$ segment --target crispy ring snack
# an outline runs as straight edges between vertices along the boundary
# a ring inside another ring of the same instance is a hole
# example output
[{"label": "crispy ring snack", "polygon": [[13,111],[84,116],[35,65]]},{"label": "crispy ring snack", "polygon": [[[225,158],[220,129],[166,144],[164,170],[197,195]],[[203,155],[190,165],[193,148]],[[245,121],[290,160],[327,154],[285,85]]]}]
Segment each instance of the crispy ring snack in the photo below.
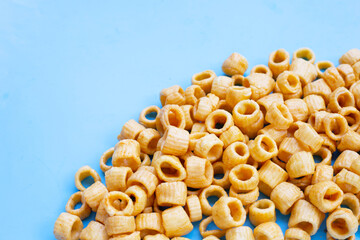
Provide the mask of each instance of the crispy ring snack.
[{"label": "crispy ring snack", "polygon": [[98,208],[101,202],[105,196],[108,192],[106,186],[99,181],[97,181],[89,187],[83,192],[83,195],[87,204],[90,206],[93,211],[97,211]]},{"label": "crispy ring snack", "polygon": [[108,217],[105,222],[105,227],[109,237],[116,235],[125,234],[129,234],[135,231],[136,227],[134,216],[111,216],[113,217]]},{"label": "crispy ring snack", "polygon": [[214,223],[221,229],[228,229],[234,227],[238,227],[244,224],[244,223],[246,219],[246,213],[240,200],[239,200],[235,198],[225,196],[223,197],[222,197],[216,202],[212,208],[212,214]]},{"label": "crispy ring snack", "polygon": [[231,76],[234,75],[238,74],[243,75],[245,71],[246,71],[248,67],[248,63],[245,57],[241,55],[238,53],[232,53],[224,62],[222,66],[222,69],[224,73]]},{"label": "crispy ring snack", "polygon": [[252,204],[251,205],[249,209],[249,219],[251,223],[255,226],[257,226],[263,223],[268,222],[275,222],[276,220],[275,206],[273,202],[271,200],[267,199],[262,199],[257,201]]},{"label": "crispy ring snack", "polygon": [[334,67],[334,64],[330,61],[317,61],[319,62],[315,63],[316,70],[319,78],[323,78],[323,72],[330,67]]},{"label": "crispy ring snack", "polygon": [[342,108],[349,107],[354,107],[355,105],[355,100],[353,95],[349,90],[344,87],[340,87],[336,89],[329,95],[329,100],[328,109],[335,113],[338,113]]},{"label": "crispy ring snack", "polygon": [[252,138],[256,136],[258,130],[259,130],[263,127],[264,123],[264,114],[261,112],[259,104],[252,100],[244,100],[237,103],[233,109],[232,113],[235,125],[240,128],[241,132],[245,134]]},{"label": "crispy ring snack", "polygon": [[198,196],[196,195],[191,195],[186,198],[186,202],[185,209],[192,223],[200,220],[202,219],[202,213],[201,204]]},{"label": "crispy ring snack", "polygon": [[[160,111],[160,108],[154,105],[152,105],[142,110],[139,117],[139,123],[140,123],[146,127],[149,128],[155,128],[156,126],[156,118]],[[149,115],[152,114],[154,115],[153,119],[148,118],[147,115]]]},{"label": "crispy ring snack", "polygon": [[341,64],[347,64],[352,65],[359,61],[360,61],[360,50],[358,49],[352,49],[348,51],[340,57],[339,62]]},{"label": "crispy ring snack", "polygon": [[242,202],[244,206],[248,206],[250,204],[254,202],[258,199],[259,195],[259,188],[257,187],[252,190],[248,191],[238,191],[232,186],[231,186],[229,191],[229,195],[230,197],[234,197],[238,199]]},{"label": "crispy ring snack", "polygon": [[354,215],[351,210],[344,208],[339,208],[330,214],[326,221],[327,230],[331,236],[337,239],[343,239],[347,238],[351,236],[357,232],[358,228],[358,221],[356,217]]},{"label": "crispy ring snack", "polygon": [[258,186],[261,192],[266,195],[269,196],[274,188],[279,184],[282,182],[285,182],[288,178],[288,174],[286,171],[270,160],[267,160],[261,167],[258,172],[259,174],[259,184]]},{"label": "crispy ring snack", "polygon": [[212,216],[208,216],[210,217],[205,218],[200,222],[199,226],[199,230],[202,237],[215,236],[219,238],[225,235],[226,231],[224,230],[219,229],[213,230],[207,230],[208,225],[213,221],[213,217]]},{"label": "crispy ring snack", "polygon": [[177,105],[173,104],[169,105],[167,105],[161,109],[159,113],[156,118],[156,127],[160,134],[163,134],[169,126],[173,126],[182,129],[184,129],[186,125],[185,119],[185,115],[181,107]]},{"label": "crispy ring snack", "polygon": [[258,65],[256,65],[251,69],[250,74],[254,73],[258,73],[265,74],[271,77],[273,77],[273,74],[269,67],[265,66],[267,65],[260,64]]},{"label": "crispy ring snack", "polygon": [[141,153],[140,156],[141,162],[140,167],[145,166],[150,166],[151,162],[149,155],[144,153]]},{"label": "crispy ring snack", "polygon": [[313,205],[310,203],[304,200],[300,199],[301,200],[297,201],[293,207],[288,224],[289,228],[299,228],[303,230],[309,234],[311,236],[315,234],[319,228],[322,222],[325,217],[325,214],[323,213]]},{"label": "crispy ring snack", "polygon": [[212,83],[216,76],[216,74],[211,70],[207,70],[193,75],[192,78],[192,84],[197,85],[201,87],[205,93],[209,93],[211,90]]},{"label": "crispy ring snack", "polygon": [[323,77],[326,82],[332,90],[333,91],[340,87],[344,87],[345,86],[345,82],[339,72],[336,67],[330,67],[323,73]]},{"label": "crispy ring snack", "polygon": [[161,90],[160,95],[160,99],[162,106],[168,105],[171,104],[181,105],[185,104],[185,99],[184,90],[178,85],[174,85],[174,86]]},{"label": "crispy ring snack", "polygon": [[238,141],[245,142],[245,137],[244,135],[238,127],[234,126],[233,126],[228,129],[228,130],[223,132],[220,136],[219,139],[223,142],[224,146],[224,148],[226,148],[231,144]]},{"label": "crispy ring snack", "polygon": [[107,233],[104,225],[100,223],[95,221],[91,221],[86,228],[83,229],[80,235],[80,240],[90,240],[95,239],[102,240],[106,240],[108,239],[108,235]]},{"label": "crispy ring snack", "polygon": [[309,149],[313,153],[315,153],[319,151],[324,141],[320,135],[312,128],[310,124],[305,123],[301,122],[297,122],[294,124],[297,124],[298,128],[294,133],[294,138],[295,138],[301,143]]},{"label": "crispy ring snack", "polygon": [[131,139],[135,140],[139,137],[138,136],[145,128],[144,126],[136,122],[136,121],[132,119],[130,120],[124,124],[120,134],[119,134],[117,138],[118,140]]},{"label": "crispy ring snack", "polygon": [[137,215],[143,211],[146,207],[148,201],[146,192],[139,186],[135,185],[130,187],[124,192],[133,200],[134,209],[132,215],[136,216]]},{"label": "crispy ring snack", "polygon": [[[104,198],[104,206],[106,211],[109,216],[115,216],[113,215],[120,216],[129,216],[133,215],[134,207],[132,199],[126,194],[122,192],[118,191],[112,191],[107,194]],[[120,206],[116,204],[117,202],[118,201],[120,202]]]},{"label": "crispy ring snack", "polygon": [[289,54],[286,50],[282,49],[278,49],[270,54],[269,58],[268,65],[272,72],[274,77],[276,77],[283,72],[289,69],[290,63],[290,58]]},{"label": "crispy ring snack", "polygon": [[290,178],[298,178],[313,174],[315,171],[315,162],[311,153],[309,152],[302,151],[294,154],[289,160],[286,165],[287,174],[288,173]]},{"label": "crispy ring snack", "polygon": [[200,195],[199,197],[203,214],[208,216],[212,215],[212,207],[209,202],[208,199],[208,197],[213,196],[215,196],[219,198],[219,199],[222,197],[227,196],[227,194],[225,190],[219,186],[213,185],[211,185],[203,190]]},{"label": "crispy ring snack", "polygon": [[293,57],[292,60],[294,61],[296,59],[300,58],[305,59],[311,63],[314,64],[315,60],[315,55],[313,51],[309,48],[299,48],[293,53]]},{"label": "crispy ring snack", "polygon": [[324,98],[319,95],[312,94],[303,98],[303,99],[307,105],[308,109],[310,114],[313,114],[319,111],[325,111],[326,109],[326,104]]},{"label": "crispy ring snack", "polygon": [[83,228],[83,224],[78,216],[73,215],[69,213],[61,213],[59,217],[57,219],[54,226],[54,232],[53,230],[56,239],[60,240],[64,239],[65,240],[74,240],[79,239],[81,232]]},{"label": "crispy ring snack", "polygon": [[147,240],[169,240],[171,239],[166,236],[167,235],[161,234],[156,234],[154,235],[147,235],[142,239]]},{"label": "crispy ring snack", "polygon": [[322,162],[316,163],[315,162],[316,167],[318,165],[331,165],[332,155],[331,151],[326,147],[321,147],[319,151],[315,152],[314,155],[319,156],[320,156],[322,160],[320,161]]},{"label": "crispy ring snack", "polygon": [[344,80],[345,82],[345,86],[346,88],[350,88],[358,79],[355,75],[355,71],[354,70],[351,66],[352,65],[346,64],[340,64],[337,68],[337,69],[341,76]]},{"label": "crispy ring snack", "polygon": [[92,177],[94,181],[94,182],[101,181],[99,174],[93,169],[89,166],[83,166],[76,172],[75,177],[75,186],[76,186],[78,190],[83,191],[86,189],[82,184],[81,181],[88,177]]},{"label": "crispy ring snack", "polygon": [[280,145],[287,136],[288,133],[286,129],[277,129],[275,125],[270,124],[259,130],[257,134],[260,135],[266,135],[273,139],[276,143],[279,148]]},{"label": "crispy ring snack", "polygon": [[307,121],[307,120],[309,116],[309,111],[307,105],[303,99],[300,99],[295,98],[291,99],[288,99],[284,102],[287,107],[293,118],[294,122],[299,121]]},{"label": "crispy ring snack", "polygon": [[305,231],[299,228],[290,228],[286,230],[285,235],[285,240],[311,240],[311,238],[309,234]]},{"label": "crispy ring snack", "polygon": [[127,187],[127,182],[129,178],[133,173],[130,167],[112,167],[111,169],[105,172],[105,180],[107,188],[110,191],[125,191]]},{"label": "crispy ring snack", "polygon": [[359,152],[360,150],[360,133],[359,135],[360,130],[356,130],[359,132],[356,132],[351,129],[349,129],[341,138],[339,143],[337,147],[339,151],[351,150],[357,152]]},{"label": "crispy ring snack", "polygon": [[128,179],[127,184],[128,187],[135,185],[139,185],[140,186],[145,190],[149,198],[154,192],[155,192],[156,188],[159,183],[159,181],[157,177],[153,172],[143,169],[140,169],[137,171]]},{"label": "crispy ring snack", "polygon": [[293,60],[290,66],[289,70],[293,72],[298,75],[301,81],[302,85],[303,86],[304,86],[309,83],[316,79],[317,75],[316,69],[314,65],[308,61],[305,60],[301,58],[295,58],[297,59]]},{"label": "crispy ring snack", "polygon": [[342,201],[341,205],[347,206],[353,213],[356,218],[359,219],[359,224],[360,222],[360,201],[354,194],[350,193],[345,193],[343,197],[343,201]]},{"label": "crispy ring snack", "polygon": [[140,232],[140,236],[143,238],[148,235],[154,235],[164,233],[164,229],[162,225],[162,218],[160,213],[142,213],[137,216],[135,221],[136,223],[136,230]]},{"label": "crispy ring snack", "polygon": [[185,235],[192,231],[193,227],[193,226],[189,218],[184,209],[180,206],[176,206],[176,207],[169,208],[162,212],[163,227],[164,227],[166,235],[169,237],[177,237]]},{"label": "crispy ring snack", "polygon": [[185,130],[191,130],[195,120],[194,121],[193,110],[193,105],[182,105],[181,108],[183,110],[185,118]]},{"label": "crispy ring snack", "polygon": [[275,83],[274,79],[270,76],[266,74],[260,73],[253,73],[243,79],[242,83],[243,85],[244,86],[251,89],[252,93],[251,98],[256,101],[257,100],[271,93],[275,87]]},{"label": "crispy ring snack", "polygon": [[314,174],[313,173],[311,184],[315,185],[314,184],[325,181],[331,181],[333,178],[334,171],[332,167],[333,166],[328,165],[318,164],[316,166]]},{"label": "crispy ring snack", "polygon": [[205,136],[198,140],[195,146],[194,151],[195,155],[208,159],[210,162],[214,162],[220,158],[223,152],[223,142],[214,134],[210,134]]},{"label": "crispy ring snack", "polygon": [[275,141],[269,136],[264,134],[265,135],[259,135],[252,141],[250,141],[248,145],[251,156],[254,160],[260,162],[264,162],[274,157],[278,154],[278,149]]},{"label": "crispy ring snack", "polygon": [[176,156],[180,156],[185,154],[188,150],[190,140],[188,131],[178,128],[171,126],[169,126],[165,132],[163,136],[163,141],[161,145],[161,150],[163,154],[168,154]]},{"label": "crispy ring snack", "polygon": [[324,213],[331,212],[338,207],[342,203],[343,197],[343,193],[342,191],[334,182],[330,181],[325,181],[323,182],[319,182],[312,186],[309,193],[309,199],[311,203]]},{"label": "crispy ring snack", "polygon": [[218,237],[211,235],[209,236],[208,236],[202,239],[205,240],[220,240]]},{"label": "crispy ring snack", "polygon": [[356,194],[360,192],[360,176],[346,169],[342,169],[334,178],[335,183],[342,189],[345,193],[348,192]]},{"label": "crispy ring snack", "polygon": [[208,115],[205,121],[205,124],[208,132],[216,135],[219,136],[224,132],[234,125],[233,119],[231,114],[228,112],[224,110],[215,110],[215,111]]},{"label": "crispy ring snack", "polygon": [[275,187],[271,193],[270,198],[272,200],[276,207],[282,214],[287,215],[290,213],[293,206],[299,199],[303,199],[304,195],[300,188],[291,183],[287,182],[283,182],[281,183]]},{"label": "crispy ring snack", "polygon": [[232,228],[227,230],[226,233],[226,239],[229,240],[255,240],[252,229],[250,227],[244,226],[239,226],[241,227]]},{"label": "crispy ring snack", "polygon": [[321,96],[326,104],[329,102],[329,96],[332,92],[331,88],[328,85],[325,81],[325,80],[321,78],[315,81],[311,82],[307,84],[303,87],[303,93],[304,97],[306,97],[310,95],[317,95]]},{"label": "crispy ring snack", "polygon": [[185,183],[181,181],[178,181],[174,182],[165,182],[158,185],[156,189],[156,198],[158,206],[184,206],[186,202],[187,192],[187,188]]},{"label": "crispy ring snack", "polygon": [[[326,236],[326,240],[337,240],[335,239],[334,239],[327,231]],[[348,240],[356,240],[356,239],[355,235],[353,235],[347,238],[345,239]]]},{"label": "crispy ring snack", "polygon": [[290,99],[299,98],[303,95],[302,85],[299,77],[297,74],[290,71],[284,71],[284,72],[280,74],[277,78],[276,84],[275,91],[280,93],[282,94],[284,99],[286,100]]},{"label": "crispy ring snack", "polygon": [[232,110],[235,105],[239,102],[243,100],[247,100],[250,99],[252,94],[251,89],[241,86],[232,86],[228,88],[226,92],[225,102],[231,109]]},{"label": "crispy ring snack", "polygon": [[201,97],[205,97],[205,93],[203,89],[198,85],[190,85],[185,91],[185,98],[186,104],[192,105],[196,105],[195,104]]},{"label": "crispy ring snack", "polygon": [[284,239],[284,237],[280,227],[275,223],[273,222],[266,222],[257,226],[254,230],[254,234],[255,240],[280,240]]},{"label": "crispy ring snack", "polygon": [[130,167],[133,171],[137,170],[141,163],[140,154],[140,145],[137,141],[130,139],[126,139],[120,141],[116,144],[112,158],[112,163],[114,167]]},{"label": "crispy ring snack", "polygon": [[107,161],[111,158],[114,152],[114,147],[113,147],[109,149],[103,153],[100,159],[100,167],[103,172],[105,172],[110,169],[111,169],[111,166],[107,165]]},{"label": "crispy ring snack", "polygon": [[229,174],[229,179],[232,186],[235,190],[244,191],[248,191],[253,189],[256,188],[259,182],[259,175],[255,167],[252,166],[247,164],[240,164],[233,168],[232,168]]},{"label": "crispy ring snack", "polygon": [[[225,189],[229,189],[231,184],[229,179],[229,175],[230,171],[225,165],[223,162],[215,162],[213,165],[214,173],[213,184],[216,185],[220,186]],[[222,174],[223,176],[220,178],[218,178],[214,177],[218,174]]]},{"label": "crispy ring snack", "polygon": [[123,234],[114,236],[109,239],[110,240],[138,240],[142,239],[140,237],[140,232],[136,231],[130,234]]},{"label": "crispy ring snack", "polygon": [[[77,192],[72,195],[71,196],[68,201],[65,208],[68,213],[72,214],[77,216],[82,220],[88,217],[91,213],[91,209],[87,204],[84,197],[83,192],[79,191],[80,192]],[[75,208],[76,204],[80,202],[82,204],[80,208],[76,209]]]},{"label": "crispy ring snack", "polygon": [[179,181],[184,180],[186,176],[186,172],[179,159],[175,156],[165,155],[163,155],[158,158],[159,159],[153,160],[153,165],[156,171],[156,174],[160,180],[168,182],[173,181]]},{"label": "crispy ring snack", "polygon": [[260,109],[265,116],[266,114],[266,113],[269,109],[272,104],[275,103],[283,104],[284,102],[284,97],[282,93],[272,93],[270,94],[265,96],[257,100],[257,102],[260,107]]},{"label": "crispy ring snack", "polygon": [[141,152],[143,153],[153,155],[156,150],[157,143],[159,140],[161,136],[160,136],[159,132],[154,129],[150,128],[143,130],[139,135],[137,139],[138,143],[139,141]]},{"label": "crispy ring snack", "polygon": [[212,81],[211,93],[215,95],[221,99],[225,99],[227,90],[229,87],[233,86],[233,79],[229,77],[225,76],[218,76]]},{"label": "crispy ring snack", "polygon": [[186,159],[185,163],[186,175],[185,182],[188,187],[195,188],[202,188],[210,186],[213,180],[214,171],[210,161],[204,158],[200,158],[195,156],[193,156]]}]

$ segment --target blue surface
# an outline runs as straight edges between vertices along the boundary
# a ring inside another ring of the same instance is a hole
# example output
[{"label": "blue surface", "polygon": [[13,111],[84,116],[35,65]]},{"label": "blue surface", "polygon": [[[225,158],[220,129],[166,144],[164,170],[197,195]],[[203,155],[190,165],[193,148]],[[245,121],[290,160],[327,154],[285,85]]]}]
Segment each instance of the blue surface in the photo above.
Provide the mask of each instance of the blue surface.
[{"label": "blue surface", "polygon": [[[189,85],[192,74],[212,68],[217,74],[221,74],[221,64],[227,56],[236,51],[247,57],[250,66],[257,64],[266,64],[270,53],[279,48],[284,48],[291,52],[300,47],[307,46],[315,51],[317,60],[330,60],[336,63],[341,54],[354,47],[359,48],[360,28],[360,1],[278,1],[274,3],[267,1],[183,1],[177,4],[172,1],[89,1],[1,0],[0,5],[0,110],[1,198],[0,239],[54,239],[52,232],[55,219],[63,211],[69,196],[76,191],[74,184],[74,174],[82,165],[89,165],[100,172],[99,159],[102,153],[117,142],[116,137],[124,123],[131,118],[137,119],[140,112],[146,106],[159,103],[159,92],[163,88],[178,84],[185,88]],[[288,217],[278,215],[278,222],[285,232]],[[202,239],[196,230],[188,236],[193,239]],[[314,239],[324,238],[323,226]]]}]

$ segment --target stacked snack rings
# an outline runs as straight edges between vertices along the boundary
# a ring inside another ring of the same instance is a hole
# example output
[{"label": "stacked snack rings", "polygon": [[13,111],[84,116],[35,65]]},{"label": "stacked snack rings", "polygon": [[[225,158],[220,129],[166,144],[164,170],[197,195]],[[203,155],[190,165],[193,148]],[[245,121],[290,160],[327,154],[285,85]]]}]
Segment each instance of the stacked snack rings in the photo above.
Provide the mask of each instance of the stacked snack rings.
[{"label": "stacked snack rings", "polygon": [[[105,176],[105,185],[95,170],[88,166],[80,167],[75,176],[75,186],[79,191],[70,196],[64,212],[57,219],[54,228],[55,238],[61,240],[127,239],[132,240],[187,240],[184,236],[193,230],[192,222],[201,221],[199,227],[203,239],[216,240],[225,236],[228,240],[311,239],[325,220],[326,214],[327,239],[354,239],[360,222],[360,154],[360,92],[360,49],[351,49],[340,58],[338,66],[329,61],[315,61],[315,54],[310,48],[300,48],[291,55],[283,48],[270,53],[268,65],[255,65],[248,76],[243,76],[249,66],[246,57],[234,52],[223,62],[222,69],[227,76],[217,76],[211,69],[192,75],[192,85],[185,89],[177,85],[163,89],[160,94],[161,107],[149,106],[141,112],[138,122],[132,119],[124,124],[118,136],[119,143],[102,154],[99,165]],[[290,215],[287,230],[283,233],[276,223],[276,208],[282,215]],[[84,228],[82,221],[90,216],[91,211],[96,212],[96,218]],[[95,182],[87,187],[81,182],[89,176]],[[337,150],[341,152],[332,166],[332,155]],[[211,221],[220,229],[206,230]],[[243,226],[248,216],[254,228]],[[219,198],[212,207],[209,197]],[[258,200],[260,192],[270,198]],[[75,208],[81,202],[81,208]]]}]

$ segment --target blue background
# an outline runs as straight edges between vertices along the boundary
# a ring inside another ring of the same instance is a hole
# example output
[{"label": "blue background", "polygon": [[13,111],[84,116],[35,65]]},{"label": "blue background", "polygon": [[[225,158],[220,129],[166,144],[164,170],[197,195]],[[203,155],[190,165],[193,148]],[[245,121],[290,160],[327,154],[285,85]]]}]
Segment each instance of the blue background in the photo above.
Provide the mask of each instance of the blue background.
[{"label": "blue background", "polygon": [[[314,50],[317,60],[330,60],[336,63],[339,57],[350,48],[359,47],[360,31],[360,1],[261,1],[180,1],[89,1],[1,0],[0,5],[0,150],[1,162],[0,203],[2,207],[0,222],[0,239],[53,239],[53,225],[58,215],[63,211],[69,196],[76,191],[74,184],[74,174],[82,165],[89,165],[100,172],[99,159],[102,153],[117,142],[116,138],[123,124],[130,118],[137,119],[140,111],[148,105],[159,104],[159,93],[161,89],[176,84],[187,87],[193,74],[208,69],[213,69],[217,74],[221,74],[221,64],[232,52],[237,51],[247,57],[250,67],[256,64],[266,64],[270,53],[282,47],[291,52],[306,45]],[[288,218],[278,215],[278,222],[285,232]],[[188,236],[193,239],[201,239],[197,230]],[[316,236],[324,238],[323,226]]]}]

